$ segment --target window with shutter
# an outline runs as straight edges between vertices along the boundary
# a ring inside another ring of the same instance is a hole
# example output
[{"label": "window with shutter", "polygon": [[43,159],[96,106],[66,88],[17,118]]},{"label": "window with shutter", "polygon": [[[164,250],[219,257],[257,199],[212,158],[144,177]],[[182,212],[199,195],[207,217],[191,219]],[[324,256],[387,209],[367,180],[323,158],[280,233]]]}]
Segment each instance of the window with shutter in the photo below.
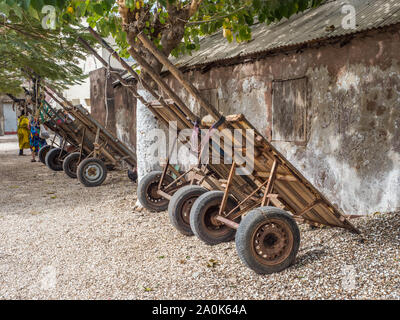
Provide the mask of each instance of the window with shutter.
[{"label": "window with shutter", "polygon": [[307,135],[306,129],[307,113],[307,77],[288,80],[275,80],[273,83],[272,122],[272,141],[281,141],[288,142],[305,143]]}]

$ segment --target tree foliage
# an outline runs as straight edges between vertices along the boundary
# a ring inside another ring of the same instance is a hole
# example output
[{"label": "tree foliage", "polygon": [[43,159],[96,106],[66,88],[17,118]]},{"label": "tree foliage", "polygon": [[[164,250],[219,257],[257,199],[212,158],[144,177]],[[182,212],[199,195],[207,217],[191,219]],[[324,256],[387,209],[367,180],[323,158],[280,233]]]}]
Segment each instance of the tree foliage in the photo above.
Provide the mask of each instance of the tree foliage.
[{"label": "tree foliage", "polygon": [[[227,41],[247,42],[251,39],[251,26],[255,23],[271,23],[282,19],[320,4],[324,0],[107,0],[99,1],[91,0],[0,0],[0,12],[4,13],[8,19],[26,26],[27,16],[39,23],[45,14],[41,12],[44,5],[52,5],[56,10],[56,24],[58,29],[48,33],[43,31],[44,36],[49,37],[48,44],[50,44],[58,32],[66,33],[64,28],[69,28],[68,33],[72,30],[72,26],[82,27],[83,21],[96,28],[104,37],[112,35],[118,45],[120,53],[123,57],[128,57],[130,49],[138,51],[156,70],[160,71],[162,66],[144,49],[138,44],[137,35],[143,31],[167,55],[189,54],[194,50],[199,49],[201,37],[218,32],[222,32]],[[65,65],[64,72],[69,71],[76,74],[74,67]],[[30,40],[31,48],[26,50],[38,51]],[[55,67],[53,71],[58,72],[59,68]],[[68,47],[64,45],[59,49]]]},{"label": "tree foliage", "polygon": [[[65,24],[55,30],[44,29],[37,14],[32,11],[18,5],[16,1],[7,0],[7,1],[0,0],[0,93],[8,93],[17,94],[22,91],[21,84],[28,77],[26,72],[46,79],[59,89],[75,84],[81,83],[86,77],[79,66],[79,59],[84,59],[87,53],[76,39],[83,33],[81,29]],[[92,42],[91,38],[85,37],[88,41]]]}]

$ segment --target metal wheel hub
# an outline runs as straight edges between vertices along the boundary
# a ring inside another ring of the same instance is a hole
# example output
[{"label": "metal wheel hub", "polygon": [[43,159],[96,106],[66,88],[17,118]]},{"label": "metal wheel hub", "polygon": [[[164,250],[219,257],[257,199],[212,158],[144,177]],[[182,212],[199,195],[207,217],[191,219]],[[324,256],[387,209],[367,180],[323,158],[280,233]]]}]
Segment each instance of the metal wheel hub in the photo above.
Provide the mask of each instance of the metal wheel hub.
[{"label": "metal wheel hub", "polygon": [[210,229],[219,229],[219,228],[222,224],[217,220],[215,219],[219,212],[219,207],[213,207],[206,211],[204,218],[206,226]]},{"label": "metal wheel hub", "polygon": [[60,159],[61,155],[60,153],[56,158],[55,156],[54,163],[58,165],[62,165],[62,160]]},{"label": "metal wheel hub", "polygon": [[71,172],[75,172],[77,171],[78,163],[78,159],[70,161],[68,165],[69,169]]},{"label": "metal wheel hub", "polygon": [[193,205],[193,204],[197,198],[198,197],[192,197],[194,198],[190,198],[183,204],[181,212],[181,217],[184,222],[189,225],[190,225],[190,212]]},{"label": "metal wheel hub", "polygon": [[258,258],[265,264],[271,265],[272,264],[277,264],[283,261],[290,253],[293,246],[293,237],[288,226],[281,221],[271,221],[262,224],[255,232],[253,238],[253,248]]},{"label": "metal wheel hub", "polygon": [[218,211],[214,212],[210,215],[210,221],[212,225],[219,228],[219,227],[223,225],[223,223],[215,218],[217,217],[219,213],[219,209]]},{"label": "metal wheel hub", "polygon": [[[147,197],[148,201],[153,203],[156,204],[157,204],[166,200],[162,196],[158,194],[158,187],[159,181],[155,181],[151,183],[150,183],[147,189]],[[165,186],[164,182],[162,185]]]},{"label": "metal wheel hub", "polygon": [[84,171],[85,172],[85,176],[88,180],[92,181],[96,181],[100,179],[103,173],[103,169],[98,165],[94,163],[92,164],[87,165]]}]

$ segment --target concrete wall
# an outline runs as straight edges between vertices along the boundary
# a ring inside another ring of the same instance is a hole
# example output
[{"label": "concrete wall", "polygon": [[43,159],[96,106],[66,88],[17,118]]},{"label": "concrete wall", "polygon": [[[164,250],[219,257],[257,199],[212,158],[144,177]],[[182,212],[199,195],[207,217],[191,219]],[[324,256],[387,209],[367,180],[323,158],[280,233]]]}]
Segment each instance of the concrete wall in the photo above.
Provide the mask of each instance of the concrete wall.
[{"label": "concrete wall", "polygon": [[[193,70],[186,73],[188,79],[197,87],[225,114],[243,113],[257,129],[270,139],[274,138],[273,118],[279,108],[286,108],[285,104],[273,106],[277,93],[272,90],[276,81],[301,78],[305,77],[307,84],[305,98],[306,112],[304,116],[305,137],[304,141],[278,141],[272,142],[301,172],[335,204],[342,208],[348,214],[366,214],[378,211],[387,212],[400,209],[400,56],[400,33],[398,27],[384,32],[372,31],[366,35],[356,37],[347,43],[328,44],[320,47],[303,49],[299,52],[280,54],[263,58],[257,61],[229,66],[215,67],[206,72]],[[179,85],[168,76],[170,83],[176,92],[187,101],[194,111],[198,111],[198,107]]]}]

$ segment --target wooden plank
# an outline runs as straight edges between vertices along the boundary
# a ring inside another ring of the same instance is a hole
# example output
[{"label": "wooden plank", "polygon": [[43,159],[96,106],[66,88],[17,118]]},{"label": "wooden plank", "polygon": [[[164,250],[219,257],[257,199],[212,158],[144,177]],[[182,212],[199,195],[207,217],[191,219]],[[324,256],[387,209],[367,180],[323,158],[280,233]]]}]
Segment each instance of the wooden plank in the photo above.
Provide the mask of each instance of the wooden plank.
[{"label": "wooden plank", "polygon": [[[221,114],[210,104],[203,98],[197,88],[185,79],[183,73],[174,65],[173,65],[163,53],[155,47],[155,45],[149,40],[145,34],[141,33],[138,35],[138,39],[142,42],[143,46],[149,50],[176,78],[185,88],[199,103],[216,121],[221,117]],[[139,62],[141,65],[143,64]]]}]

